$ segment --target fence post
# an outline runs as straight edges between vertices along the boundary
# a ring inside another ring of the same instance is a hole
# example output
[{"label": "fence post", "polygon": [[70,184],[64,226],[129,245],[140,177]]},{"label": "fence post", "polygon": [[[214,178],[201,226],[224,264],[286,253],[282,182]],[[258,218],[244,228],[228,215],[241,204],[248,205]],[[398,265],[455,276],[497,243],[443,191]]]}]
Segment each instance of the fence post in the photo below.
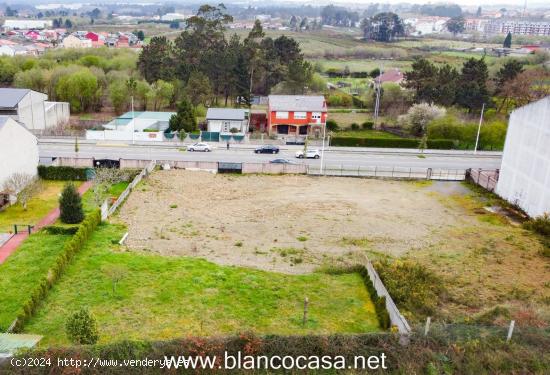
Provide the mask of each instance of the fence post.
[{"label": "fence post", "polygon": [[432,168],[428,168],[427,171],[426,178],[427,180],[431,180],[432,174]]},{"label": "fence post", "polygon": [[506,341],[509,342],[511,340],[515,325],[515,320],[511,320],[507,335],[507,337]]},{"label": "fence post", "polygon": [[309,302],[308,297],[305,297],[304,302],[303,320],[303,325],[305,326],[307,322],[308,308],[308,304]]},{"label": "fence post", "polygon": [[375,166],[374,177],[377,177],[377,166]]},{"label": "fence post", "polygon": [[428,333],[430,328],[431,321],[431,317],[427,317],[427,319],[425,325],[424,332],[424,336],[427,336]]},{"label": "fence post", "polygon": [[14,224],[14,234],[17,235],[18,234],[17,225],[18,224]]}]

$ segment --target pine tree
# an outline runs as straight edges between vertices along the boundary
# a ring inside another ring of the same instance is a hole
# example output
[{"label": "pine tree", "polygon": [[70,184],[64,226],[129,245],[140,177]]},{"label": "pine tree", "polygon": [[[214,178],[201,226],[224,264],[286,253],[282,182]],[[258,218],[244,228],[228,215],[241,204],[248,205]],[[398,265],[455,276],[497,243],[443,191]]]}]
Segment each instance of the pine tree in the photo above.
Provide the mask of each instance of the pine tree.
[{"label": "pine tree", "polygon": [[75,224],[80,223],[84,219],[84,215],[81,198],[78,192],[75,187],[73,183],[68,183],[63,190],[59,201],[60,205],[60,218],[63,223],[71,224]]},{"label": "pine tree", "polygon": [[511,48],[512,40],[512,34],[509,32],[506,37],[503,43],[503,48]]},{"label": "pine tree", "polygon": [[198,129],[194,109],[192,105],[188,100],[184,98],[178,105],[178,110],[176,114],[172,115],[169,121],[169,129],[172,131],[178,131],[183,130],[186,132],[190,133]]}]

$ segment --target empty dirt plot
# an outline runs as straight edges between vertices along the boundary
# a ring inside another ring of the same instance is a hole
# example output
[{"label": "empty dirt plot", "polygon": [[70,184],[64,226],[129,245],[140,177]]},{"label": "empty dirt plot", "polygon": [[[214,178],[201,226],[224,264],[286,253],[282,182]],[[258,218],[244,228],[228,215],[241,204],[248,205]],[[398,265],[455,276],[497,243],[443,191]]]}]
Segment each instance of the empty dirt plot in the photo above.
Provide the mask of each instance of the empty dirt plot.
[{"label": "empty dirt plot", "polygon": [[239,176],[217,175],[204,172],[173,170],[156,172],[133,192],[118,216],[129,228],[128,246],[132,249],[175,256],[180,255],[201,257],[219,264],[245,266],[288,273],[308,273],[321,266],[354,263],[358,252],[368,251],[393,255],[400,255],[412,249],[426,248],[438,242],[443,232],[473,219],[451,214],[448,208],[427,192],[419,192],[419,183],[348,178],[326,178],[302,176],[271,176],[255,175]]}]

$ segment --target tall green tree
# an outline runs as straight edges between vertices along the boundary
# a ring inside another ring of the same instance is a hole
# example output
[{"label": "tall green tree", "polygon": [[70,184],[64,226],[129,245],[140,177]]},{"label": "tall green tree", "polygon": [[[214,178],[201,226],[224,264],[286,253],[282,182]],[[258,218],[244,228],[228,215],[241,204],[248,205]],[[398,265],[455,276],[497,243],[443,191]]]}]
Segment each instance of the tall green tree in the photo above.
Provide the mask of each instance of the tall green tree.
[{"label": "tall green tree", "polygon": [[144,46],[139,56],[137,65],[140,72],[147,82],[152,83],[160,79],[165,80],[171,80],[174,75],[174,70],[173,47],[171,42],[165,37],[153,37],[148,45]]},{"label": "tall green tree", "polygon": [[65,185],[59,200],[60,208],[60,218],[63,223],[70,224],[75,224],[80,223],[84,219],[84,215],[81,198],[76,188],[73,183],[69,183]]},{"label": "tall green tree", "polygon": [[511,32],[508,32],[508,33],[504,40],[503,44],[503,48],[511,48],[512,42],[512,36]]},{"label": "tall green tree", "polygon": [[194,107],[200,104],[207,106],[209,104],[212,97],[212,88],[209,79],[205,74],[200,71],[193,71],[190,76],[185,89],[185,93],[191,102]]},{"label": "tall green tree", "polygon": [[365,39],[370,39],[382,42],[392,42],[396,37],[404,35],[405,31],[404,24],[400,17],[396,14],[392,12],[383,12],[377,14],[369,19],[364,19],[362,22],[362,26]]},{"label": "tall green tree", "polygon": [[469,112],[481,110],[483,103],[487,106],[491,105],[491,102],[487,86],[488,70],[484,58],[477,59],[473,58],[469,58],[463,65],[459,79],[459,83],[456,96],[456,103],[468,109]]},{"label": "tall green tree", "polygon": [[177,132],[184,131],[190,133],[198,129],[197,122],[194,109],[192,104],[185,98],[179,102],[177,113],[172,115],[169,121],[169,130]]},{"label": "tall green tree", "polygon": [[458,16],[450,18],[445,25],[448,31],[452,33],[452,34],[456,36],[457,34],[462,33],[465,29],[465,20],[463,16]]}]

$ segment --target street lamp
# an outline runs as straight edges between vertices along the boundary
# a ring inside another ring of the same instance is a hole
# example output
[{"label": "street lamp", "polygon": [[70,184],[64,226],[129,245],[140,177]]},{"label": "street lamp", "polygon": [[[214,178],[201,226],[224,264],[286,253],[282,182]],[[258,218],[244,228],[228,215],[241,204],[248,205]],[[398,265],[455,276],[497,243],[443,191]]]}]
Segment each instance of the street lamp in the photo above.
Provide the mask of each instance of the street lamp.
[{"label": "street lamp", "polygon": [[481,112],[480,117],[477,133],[475,145],[474,152],[475,155],[477,152],[478,144],[479,142],[481,125],[482,125],[484,111],[485,103],[483,103]]}]

